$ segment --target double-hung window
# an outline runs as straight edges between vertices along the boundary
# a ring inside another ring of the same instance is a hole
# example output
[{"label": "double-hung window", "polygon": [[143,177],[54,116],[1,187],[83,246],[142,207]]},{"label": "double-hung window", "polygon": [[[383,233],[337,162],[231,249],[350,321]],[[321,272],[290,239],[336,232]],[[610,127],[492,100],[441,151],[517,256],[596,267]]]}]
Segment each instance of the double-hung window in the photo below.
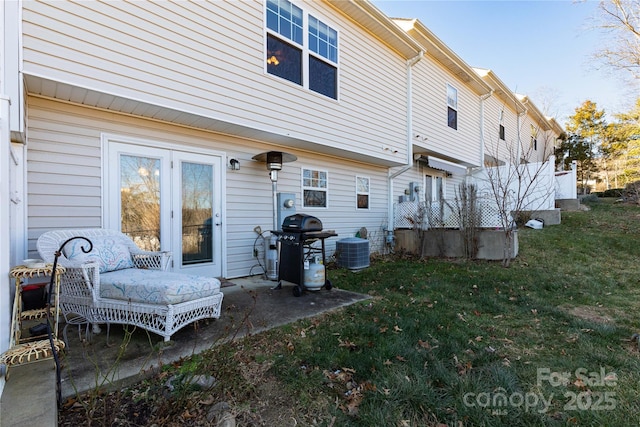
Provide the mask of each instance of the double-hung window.
[{"label": "double-hung window", "polygon": [[302,183],[303,197],[303,207],[320,207],[325,208],[327,207],[328,179],[328,175],[327,171],[311,169],[303,169]]},{"label": "double-hung window", "polygon": [[531,147],[533,150],[537,150],[537,139],[538,129],[533,125],[531,125]]},{"label": "double-hung window", "polygon": [[369,209],[370,183],[369,177],[356,176],[356,189],[357,205],[357,209]]},{"label": "double-hung window", "polygon": [[338,65],[338,31],[321,20],[305,11],[287,0],[267,0],[266,11],[266,20],[267,32],[266,67],[267,73],[275,75],[333,99],[337,99]]},{"label": "double-hung window", "polygon": [[458,122],[458,109],[457,104],[458,100],[457,89],[447,83],[447,118],[448,126],[453,129],[457,130]]}]

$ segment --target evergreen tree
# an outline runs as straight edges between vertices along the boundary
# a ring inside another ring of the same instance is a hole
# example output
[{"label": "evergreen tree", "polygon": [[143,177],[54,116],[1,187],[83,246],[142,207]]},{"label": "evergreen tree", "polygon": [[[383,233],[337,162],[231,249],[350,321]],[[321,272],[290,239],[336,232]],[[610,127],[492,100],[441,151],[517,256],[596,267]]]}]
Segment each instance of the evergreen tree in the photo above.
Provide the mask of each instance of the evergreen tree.
[{"label": "evergreen tree", "polygon": [[574,159],[577,164],[577,171],[583,193],[585,192],[591,181],[596,178],[597,164],[597,159],[600,145],[606,133],[607,124],[604,118],[605,110],[597,110],[597,104],[587,99],[580,107],[575,109],[575,114],[569,117],[569,121],[565,126],[568,132],[567,136],[556,151],[557,162],[564,162],[565,166],[569,166]]}]

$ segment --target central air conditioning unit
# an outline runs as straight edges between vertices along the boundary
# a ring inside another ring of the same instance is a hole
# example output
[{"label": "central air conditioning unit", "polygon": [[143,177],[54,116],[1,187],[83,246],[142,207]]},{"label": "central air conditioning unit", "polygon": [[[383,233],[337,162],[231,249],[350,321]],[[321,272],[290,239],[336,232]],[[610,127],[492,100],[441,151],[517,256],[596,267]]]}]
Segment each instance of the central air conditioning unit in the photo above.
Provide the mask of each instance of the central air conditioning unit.
[{"label": "central air conditioning unit", "polygon": [[336,242],[336,254],[338,266],[353,270],[359,270],[370,266],[369,240],[355,237],[351,237],[349,238],[342,239]]}]

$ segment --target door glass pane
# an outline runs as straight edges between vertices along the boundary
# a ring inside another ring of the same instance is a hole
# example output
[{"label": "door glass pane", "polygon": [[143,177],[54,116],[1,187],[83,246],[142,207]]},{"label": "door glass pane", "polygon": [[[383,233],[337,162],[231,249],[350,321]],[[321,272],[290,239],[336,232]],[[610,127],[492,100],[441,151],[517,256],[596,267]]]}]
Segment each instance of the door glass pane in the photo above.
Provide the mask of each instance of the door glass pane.
[{"label": "door glass pane", "polygon": [[213,262],[212,225],[213,187],[213,169],[212,165],[182,162],[182,265],[189,265],[208,262]]},{"label": "door glass pane", "polygon": [[127,155],[120,155],[121,230],[121,231],[131,237],[138,246],[144,250],[156,251],[160,250],[160,184],[161,166],[160,159]]}]

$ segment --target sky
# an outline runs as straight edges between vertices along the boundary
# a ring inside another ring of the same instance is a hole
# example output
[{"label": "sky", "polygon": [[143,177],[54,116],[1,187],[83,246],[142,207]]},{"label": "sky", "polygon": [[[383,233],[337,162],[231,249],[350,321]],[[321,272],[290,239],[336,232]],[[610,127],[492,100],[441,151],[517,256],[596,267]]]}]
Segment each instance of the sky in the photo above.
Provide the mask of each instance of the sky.
[{"label": "sky", "polygon": [[640,94],[640,87],[625,83],[620,74],[600,65],[593,57],[599,46],[603,45],[604,35],[596,26],[595,18],[599,15],[598,2],[593,0],[576,2],[569,0],[498,1],[478,0],[469,1],[397,0],[376,0],[371,2],[388,17],[417,18],[471,67],[491,69],[513,92],[527,95],[542,112],[556,118],[563,128],[569,117],[586,99],[595,102],[600,110],[605,109],[607,120],[613,120],[613,114],[629,111]]}]

